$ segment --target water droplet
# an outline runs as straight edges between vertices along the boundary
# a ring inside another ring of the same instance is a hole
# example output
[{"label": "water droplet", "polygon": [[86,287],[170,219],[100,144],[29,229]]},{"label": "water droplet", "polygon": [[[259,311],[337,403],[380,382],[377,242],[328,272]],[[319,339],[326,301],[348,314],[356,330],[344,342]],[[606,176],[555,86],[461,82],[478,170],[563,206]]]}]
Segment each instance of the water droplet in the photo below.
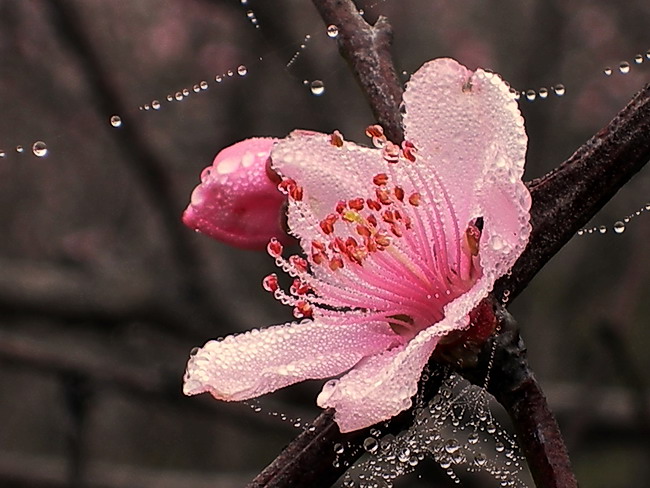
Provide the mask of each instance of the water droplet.
[{"label": "water droplet", "polygon": [[504,444],[500,442],[497,442],[495,445],[495,450],[498,452],[503,452],[505,448]]},{"label": "water droplet", "polygon": [[530,101],[534,101],[536,98],[536,93],[534,90],[530,89],[526,91],[526,99]]},{"label": "water droplet", "polygon": [[248,73],[248,70],[246,66],[244,65],[240,65],[237,69],[237,71],[238,75],[243,77],[244,76]]},{"label": "water droplet", "polygon": [[206,81],[201,81],[200,84],[200,88],[203,90],[207,90],[208,88],[208,82]]},{"label": "water droplet", "polygon": [[565,94],[566,90],[564,85],[562,84],[556,84],[553,88],[554,93],[558,96],[562,96]]},{"label": "water droplet", "polygon": [[122,121],[120,116],[116,115],[112,115],[110,119],[110,124],[114,127],[119,127],[122,125]]},{"label": "water droplet", "polygon": [[161,105],[159,101],[157,100],[153,100],[151,104],[151,107],[155,110],[159,110],[161,107]]},{"label": "water droplet", "polygon": [[169,102],[172,102],[174,98],[173,95],[169,94],[166,96],[166,100]]},{"label": "water droplet", "polygon": [[644,59],[643,55],[641,54],[636,54],[634,58],[634,62],[637,64],[639,64],[643,63]]},{"label": "water droplet", "polygon": [[215,76],[215,80],[217,83],[221,83],[223,79],[221,75],[217,75]]},{"label": "water droplet", "polygon": [[630,72],[630,64],[626,61],[622,61],[619,66],[619,70],[621,74],[626,74]]},{"label": "water droplet", "polygon": [[604,68],[603,72],[606,76],[610,76],[612,73],[612,69],[611,67],[608,67]]},{"label": "water droplet", "polygon": [[343,454],[344,450],[344,446],[342,444],[338,443],[337,443],[335,444],[334,445],[334,452],[337,454]]},{"label": "water droplet", "polygon": [[145,104],[143,108],[147,111],[151,109],[149,108],[151,108],[149,104]]},{"label": "water droplet", "polygon": [[614,232],[618,234],[622,234],[625,230],[625,223],[621,221],[616,221],[613,227]]},{"label": "water droplet", "polygon": [[494,424],[488,424],[486,428],[487,433],[492,434],[493,434],[496,432],[496,428]]},{"label": "water droplet", "polygon": [[544,87],[543,87],[539,89],[538,93],[540,98],[542,99],[546,99],[548,96],[548,89]]},{"label": "water droplet", "polygon": [[179,101],[183,100],[183,93],[179,91],[175,93],[175,98],[178,102]]},{"label": "water droplet", "polygon": [[188,97],[190,94],[189,89],[186,88],[182,90],[182,94],[184,97]]},{"label": "water droplet", "polygon": [[190,356],[196,356],[196,355],[200,350],[200,348],[198,347],[193,347],[190,351]]},{"label": "water droplet", "polygon": [[444,448],[447,453],[452,454],[459,450],[460,446],[457,440],[453,438],[450,438],[445,444]]},{"label": "water droplet", "polygon": [[604,225],[600,225],[602,226],[599,226],[598,230],[600,234],[605,234],[607,231],[607,227]]},{"label": "water droplet", "polygon": [[228,70],[226,74],[227,74],[228,77],[230,77],[234,76],[234,72],[232,70]]},{"label": "water droplet", "polygon": [[478,433],[474,432],[468,436],[468,443],[473,445],[478,443],[479,439],[479,437]]},{"label": "water droplet", "polygon": [[6,152],[4,150],[0,150],[0,158],[5,158],[6,156]]},{"label": "water droplet", "polygon": [[24,147],[22,145],[18,145],[17,147],[16,145],[16,152],[19,153],[23,153],[24,151]]},{"label": "water droplet", "polygon": [[477,453],[474,458],[474,464],[480,467],[484,466],[487,462],[487,458],[485,454],[481,453]]},{"label": "water droplet", "polygon": [[315,80],[311,82],[310,87],[311,93],[317,96],[321,96],[325,91],[325,87],[323,82],[320,80]]},{"label": "water droplet", "polygon": [[646,59],[650,59],[650,50],[646,51],[645,55]]},{"label": "water droplet", "polygon": [[198,84],[194,84],[192,90],[196,93],[198,93],[200,90],[200,86]]},{"label": "water droplet", "polygon": [[335,38],[338,36],[339,32],[338,28],[337,26],[332,24],[327,27],[327,35],[331,38]]},{"label": "water droplet", "polygon": [[45,142],[41,141],[37,141],[33,143],[32,147],[32,151],[35,156],[39,157],[43,157],[47,155],[48,151],[48,149]]},{"label": "water droplet", "polygon": [[370,453],[374,453],[378,451],[379,445],[378,441],[373,437],[367,437],[363,442],[363,449]]}]

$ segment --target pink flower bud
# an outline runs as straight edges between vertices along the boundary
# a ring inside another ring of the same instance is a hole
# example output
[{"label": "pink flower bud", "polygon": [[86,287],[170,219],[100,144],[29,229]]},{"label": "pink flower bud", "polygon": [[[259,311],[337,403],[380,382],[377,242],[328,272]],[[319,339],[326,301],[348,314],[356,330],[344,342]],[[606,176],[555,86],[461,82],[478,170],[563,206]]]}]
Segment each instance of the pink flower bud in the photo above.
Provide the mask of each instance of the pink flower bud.
[{"label": "pink flower bud", "polygon": [[286,198],[277,188],[277,183],[272,182],[267,172],[267,163],[271,150],[277,139],[271,138],[250,138],[232,145],[220,151],[215,158],[212,165],[204,169],[201,175],[201,182],[193,191],[190,203],[183,215],[184,224],[215,239],[237,247],[249,249],[264,249],[271,237],[276,237],[281,241],[287,242],[288,237],[281,227],[281,216],[283,204]]}]

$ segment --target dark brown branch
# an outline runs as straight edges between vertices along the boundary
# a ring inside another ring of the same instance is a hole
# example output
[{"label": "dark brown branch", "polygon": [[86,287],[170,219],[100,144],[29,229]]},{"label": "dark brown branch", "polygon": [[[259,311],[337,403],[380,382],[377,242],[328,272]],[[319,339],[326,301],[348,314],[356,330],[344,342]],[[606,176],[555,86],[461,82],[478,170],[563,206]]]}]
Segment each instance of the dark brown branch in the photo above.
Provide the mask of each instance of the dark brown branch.
[{"label": "dark brown branch", "polygon": [[402,98],[403,88],[397,76],[392,60],[390,49],[392,38],[392,29],[385,17],[379,17],[374,26],[369,25],[361,16],[353,2],[349,0],[312,0],[326,25],[335,25],[338,29],[338,43],[341,54],[348,62],[368,101],[377,121],[383,128],[388,138],[393,141],[399,143],[404,139],[400,113],[398,108]]},{"label": "dark brown branch", "polygon": [[621,187],[650,160],[650,85],[646,85],[610,123],[579,148],[570,158],[545,176],[528,183],[533,200],[531,211],[532,234],[527,247],[513,268],[512,273],[499,281],[496,287],[497,292],[509,289],[511,298],[520,293],[535,275],[616,193]]}]

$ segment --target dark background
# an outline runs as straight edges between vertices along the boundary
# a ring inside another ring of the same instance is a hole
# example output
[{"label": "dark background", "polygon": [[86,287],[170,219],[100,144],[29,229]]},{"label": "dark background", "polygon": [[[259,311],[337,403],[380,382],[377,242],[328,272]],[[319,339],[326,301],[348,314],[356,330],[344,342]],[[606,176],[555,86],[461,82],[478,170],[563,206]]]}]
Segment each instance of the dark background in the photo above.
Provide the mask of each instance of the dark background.
[{"label": "dark background", "polygon": [[[340,130],[349,138],[365,143],[364,128],[374,122],[362,95],[308,0],[239,1],[179,0],[41,0],[0,0],[0,147],[6,154],[0,161],[0,487],[239,487],[254,476],[299,430],[272,412],[309,420],[319,413],[314,400],[321,383],[302,384],[262,399],[262,414],[244,405],[180,396],[181,380],[189,349],[213,337],[289,320],[291,311],[278,305],[260,286],[261,278],[276,269],[266,254],[232,249],[184,228],[178,220],[200,173],[221,147],[254,135],[282,136],[293,129]],[[593,221],[608,226],[608,233],[576,237],[539,275],[511,308],[521,326],[535,369],[561,424],[582,487],[645,486],[650,475],[649,308],[648,212],[632,220],[622,235],[612,233],[612,224],[646,205],[650,175],[644,170]],[[526,178],[538,177],[554,167],[607,122],[649,78],[650,59],[637,66],[632,59],[649,48],[650,5],[647,1],[389,0],[363,4],[368,20],[386,14],[395,28],[395,61],[404,78],[432,57],[453,56],[469,67],[492,68],[520,90],[566,85],[566,95],[521,103],[531,138]],[[317,98],[302,81],[323,80],[326,92]],[[32,155],[31,145],[44,140],[50,152],[43,159]],[[181,103],[164,99],[185,87],[191,92]],[[109,117],[120,113],[124,122],[121,128],[110,127]],[[615,71],[621,60],[633,64],[629,75]],[[159,111],[137,109],[155,99],[162,103]],[[248,8],[256,14],[259,30],[246,18]],[[219,84],[214,77],[230,70],[235,74]],[[194,93],[192,87],[205,79],[209,89]],[[288,68],[306,35],[312,36]],[[249,68],[246,77],[235,73],[241,64]],[[615,69],[609,78],[601,72],[608,65]]]}]

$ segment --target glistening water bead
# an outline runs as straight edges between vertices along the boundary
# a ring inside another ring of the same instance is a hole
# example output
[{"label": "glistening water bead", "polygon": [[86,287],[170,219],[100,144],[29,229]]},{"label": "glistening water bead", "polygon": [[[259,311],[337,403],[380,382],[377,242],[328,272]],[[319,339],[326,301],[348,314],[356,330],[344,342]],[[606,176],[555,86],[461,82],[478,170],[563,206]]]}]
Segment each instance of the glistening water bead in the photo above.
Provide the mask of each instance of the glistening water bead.
[{"label": "glistening water bead", "polygon": [[311,82],[310,87],[311,92],[313,95],[320,96],[325,92],[325,88],[324,83],[320,80],[315,80]]},{"label": "glistening water bead", "polygon": [[338,28],[337,26],[332,24],[327,27],[327,33],[328,37],[332,38],[336,38],[338,36],[339,32]]},{"label": "glistening water bead", "polygon": [[32,151],[35,156],[40,157],[44,157],[48,154],[48,149],[46,143],[42,141],[37,141],[33,143],[32,147]]},{"label": "glistening water bead", "polygon": [[122,121],[120,116],[116,115],[112,115],[110,119],[110,124],[114,127],[119,127],[122,125]]}]

